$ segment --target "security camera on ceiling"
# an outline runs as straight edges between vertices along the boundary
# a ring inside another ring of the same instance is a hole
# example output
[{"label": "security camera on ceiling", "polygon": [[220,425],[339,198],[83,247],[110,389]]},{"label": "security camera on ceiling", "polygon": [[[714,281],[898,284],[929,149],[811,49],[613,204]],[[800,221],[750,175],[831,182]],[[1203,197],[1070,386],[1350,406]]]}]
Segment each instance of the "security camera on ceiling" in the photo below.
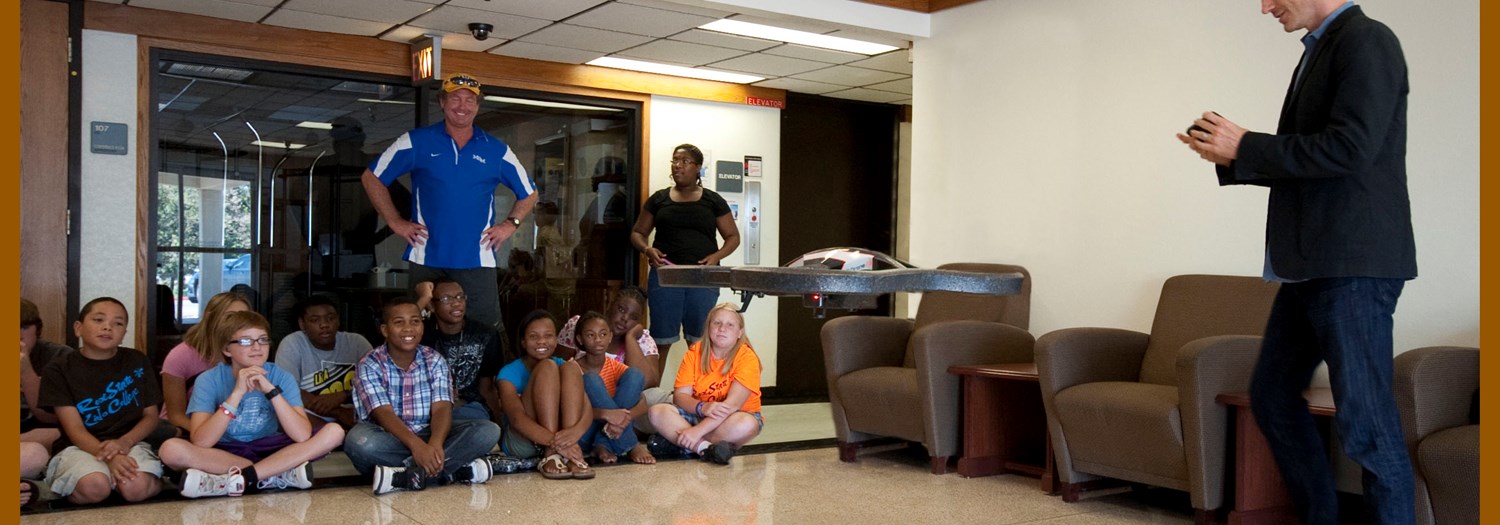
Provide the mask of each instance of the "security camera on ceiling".
[{"label": "security camera on ceiling", "polygon": [[482,41],[487,39],[493,30],[493,25],[486,23],[477,23],[469,23],[468,26],[471,33],[476,40]]}]

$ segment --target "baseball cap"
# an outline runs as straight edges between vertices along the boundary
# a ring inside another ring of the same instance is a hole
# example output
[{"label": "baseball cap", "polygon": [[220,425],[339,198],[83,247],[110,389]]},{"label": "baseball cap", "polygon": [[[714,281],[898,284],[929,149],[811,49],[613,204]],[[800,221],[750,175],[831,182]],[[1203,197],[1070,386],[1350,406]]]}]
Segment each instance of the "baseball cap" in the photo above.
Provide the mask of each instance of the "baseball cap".
[{"label": "baseball cap", "polygon": [[474,93],[476,96],[481,95],[480,91],[481,83],[472,76],[465,73],[453,73],[445,77],[442,84],[442,89],[444,93],[450,93],[459,89],[467,89]]}]

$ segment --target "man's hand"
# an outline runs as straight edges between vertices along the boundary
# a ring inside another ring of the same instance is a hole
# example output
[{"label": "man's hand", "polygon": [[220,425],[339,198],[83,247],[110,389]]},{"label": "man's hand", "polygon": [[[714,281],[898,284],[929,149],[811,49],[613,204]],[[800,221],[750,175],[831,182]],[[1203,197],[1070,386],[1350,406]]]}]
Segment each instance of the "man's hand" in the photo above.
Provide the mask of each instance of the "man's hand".
[{"label": "man's hand", "polygon": [[1247,131],[1233,122],[1214,112],[1206,112],[1192,123],[1203,130],[1192,130],[1188,134],[1178,133],[1177,138],[1204,159],[1219,165],[1228,166],[1236,159],[1240,140]]},{"label": "man's hand", "polygon": [[416,246],[424,245],[428,235],[426,227],[422,225],[403,219],[397,219],[393,221],[388,221],[388,225],[393,232],[406,240],[409,245]]},{"label": "man's hand", "polygon": [[493,251],[498,249],[500,245],[517,231],[518,227],[507,220],[492,226],[484,230],[481,240],[481,248]]},{"label": "man's hand", "polygon": [[425,442],[417,445],[411,450],[413,461],[420,467],[430,476],[436,476],[442,471],[444,460],[444,452],[442,447],[433,445]]}]

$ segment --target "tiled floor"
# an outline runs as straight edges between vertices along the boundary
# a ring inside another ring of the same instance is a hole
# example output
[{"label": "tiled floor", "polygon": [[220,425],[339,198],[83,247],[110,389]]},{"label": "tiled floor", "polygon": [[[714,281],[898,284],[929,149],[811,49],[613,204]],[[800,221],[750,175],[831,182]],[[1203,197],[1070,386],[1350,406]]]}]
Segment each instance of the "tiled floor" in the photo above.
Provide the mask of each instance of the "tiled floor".
[{"label": "tiled floor", "polygon": [[[1096,497],[1072,505],[1041,492],[1034,477],[1004,476],[968,479],[952,474],[937,476],[927,473],[925,457],[905,449],[865,454],[858,463],[840,463],[833,447],[737,456],[728,467],[688,460],[664,462],[653,466],[622,465],[601,467],[594,481],[546,480],[533,473],[501,476],[484,485],[436,487],[423,491],[373,497],[367,487],[332,488],[192,501],[171,501],[99,509],[63,511],[23,517],[22,524],[54,524],[221,523],[243,521],[249,523],[372,524],[543,523],[948,523],[1134,524],[1192,522],[1185,498],[1170,493],[1149,498],[1131,494]],[[767,431],[756,443],[821,439],[833,436],[826,404],[767,406]]]}]

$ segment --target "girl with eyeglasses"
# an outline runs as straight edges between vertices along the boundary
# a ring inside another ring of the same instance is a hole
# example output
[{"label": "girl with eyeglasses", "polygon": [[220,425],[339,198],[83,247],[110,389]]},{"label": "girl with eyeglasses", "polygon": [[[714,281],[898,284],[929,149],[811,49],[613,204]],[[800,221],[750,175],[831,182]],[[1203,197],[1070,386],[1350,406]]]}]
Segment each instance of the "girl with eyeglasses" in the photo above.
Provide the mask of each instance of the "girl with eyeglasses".
[{"label": "girl with eyeglasses", "polygon": [[211,343],[216,323],[230,313],[250,310],[249,299],[233,291],[215,294],[204,306],[199,321],[184,334],[182,342],[172,348],[163,362],[161,370],[161,387],[164,403],[160,416],[179,429],[175,436],[184,436],[191,428],[191,422],[186,410],[194,382],[199,374],[211,368],[221,360],[219,353],[220,349]]},{"label": "girl with eyeglasses", "polygon": [[[702,186],[700,174],[704,159],[702,151],[692,144],[682,144],[673,149],[671,161],[672,186],[658,191],[648,198],[631,233],[631,245],[646,256],[651,268],[648,279],[650,325],[657,345],[669,354],[671,345],[679,339],[680,332],[690,345],[702,338],[705,317],[718,298],[719,290],[711,288],[669,288],[661,286],[656,268],[667,265],[718,265],[721,260],[736,250],[740,242],[739,233],[728,203],[717,193]],[[722,247],[716,242],[715,233],[724,239]],[[654,229],[656,238],[651,242],[646,241]]]},{"label": "girl with eyeglasses", "polygon": [[236,496],[264,489],[311,488],[312,478],[309,462],[322,458],[343,441],[344,431],[339,425],[312,424],[305,415],[297,379],[267,360],[271,351],[267,320],[255,311],[231,312],[216,324],[211,342],[220,352],[221,363],[199,375],[187,410],[191,419],[190,439],[172,438],[161,445],[160,458],[167,466],[184,471],[181,493],[185,497]]}]

